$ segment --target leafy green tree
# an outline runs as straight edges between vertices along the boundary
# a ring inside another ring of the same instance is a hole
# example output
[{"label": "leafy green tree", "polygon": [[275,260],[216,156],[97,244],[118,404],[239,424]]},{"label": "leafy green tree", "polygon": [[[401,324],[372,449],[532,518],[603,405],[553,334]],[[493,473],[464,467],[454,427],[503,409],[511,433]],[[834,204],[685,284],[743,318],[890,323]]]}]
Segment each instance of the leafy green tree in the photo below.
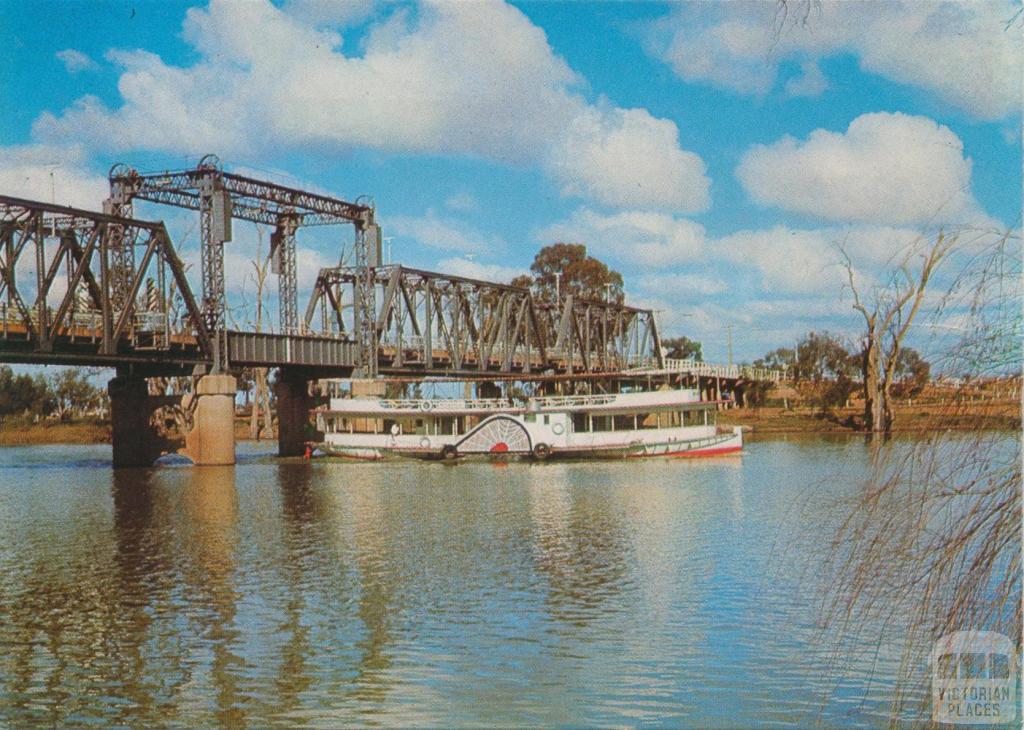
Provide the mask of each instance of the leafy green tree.
[{"label": "leafy green tree", "polygon": [[63,370],[54,376],[52,383],[52,390],[56,403],[56,413],[64,421],[76,412],[80,414],[99,405],[102,395],[99,389],[93,385],[79,368],[69,368]]},{"label": "leafy green tree", "polygon": [[791,348],[777,348],[764,356],[754,361],[754,366],[774,369],[787,370],[793,368],[796,363],[796,352]]},{"label": "leafy green tree", "polygon": [[841,376],[850,377],[857,371],[859,358],[849,352],[840,338],[826,331],[820,333],[810,331],[797,345],[794,367],[795,380],[820,384],[827,380],[835,380]]},{"label": "leafy green tree", "polygon": [[662,346],[665,351],[665,357],[673,359],[692,359],[698,362],[702,361],[702,343],[683,336],[675,338],[662,339]]},{"label": "leafy green tree", "polygon": [[33,377],[27,374],[15,375],[10,367],[2,366],[0,370],[0,416],[29,413],[44,414],[48,413],[52,404],[48,384],[41,376]]},{"label": "leafy green tree", "polygon": [[918,352],[912,348],[904,348],[900,351],[895,364],[895,374],[896,380],[894,390],[899,397],[912,398],[920,394],[924,389],[930,380],[930,364],[922,358]]},{"label": "leafy green tree", "polygon": [[545,247],[538,251],[531,266],[532,276],[518,276],[510,283],[514,285],[532,288],[538,298],[553,302],[559,297],[563,300],[570,294],[576,298],[603,301],[609,298],[613,301],[622,303],[624,297],[622,275],[597,259],[588,255],[585,245],[559,242]]}]

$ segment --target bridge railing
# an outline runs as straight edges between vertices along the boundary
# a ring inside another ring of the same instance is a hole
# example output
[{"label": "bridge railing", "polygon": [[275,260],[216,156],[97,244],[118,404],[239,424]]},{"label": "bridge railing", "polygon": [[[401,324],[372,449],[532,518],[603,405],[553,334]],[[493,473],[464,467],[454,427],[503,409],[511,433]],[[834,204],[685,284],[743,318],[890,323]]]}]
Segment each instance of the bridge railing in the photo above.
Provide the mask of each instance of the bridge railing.
[{"label": "bridge railing", "polygon": [[[157,311],[141,311],[133,314],[124,333],[126,339],[134,344],[141,336],[151,339],[152,335],[191,335],[191,328],[182,320],[169,317],[164,313]],[[103,324],[103,313],[93,308],[71,312],[56,332],[73,338],[90,338],[96,340],[102,338]],[[40,314],[38,308],[29,309],[27,318],[17,307],[9,307],[6,302],[0,302],[0,336],[9,337],[14,333],[28,335],[25,321],[34,326],[38,326]],[[52,320],[55,309],[47,305],[45,315]]]},{"label": "bridge railing", "polygon": [[741,378],[749,380],[767,381],[777,383],[783,379],[784,373],[780,370],[744,365],[719,365],[698,361],[694,359],[684,359],[666,358],[664,368],[669,371],[704,377],[717,377],[731,379],[737,379]]}]

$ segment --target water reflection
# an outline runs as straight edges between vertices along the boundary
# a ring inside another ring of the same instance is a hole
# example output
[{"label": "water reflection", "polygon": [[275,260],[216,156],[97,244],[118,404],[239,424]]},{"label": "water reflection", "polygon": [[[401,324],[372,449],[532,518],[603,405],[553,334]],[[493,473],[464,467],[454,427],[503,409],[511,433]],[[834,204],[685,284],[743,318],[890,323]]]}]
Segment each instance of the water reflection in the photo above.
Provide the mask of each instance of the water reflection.
[{"label": "water reflection", "polygon": [[275,681],[277,693],[277,711],[283,718],[295,714],[301,707],[301,695],[313,685],[309,664],[312,652],[310,628],[303,621],[307,606],[306,594],[309,584],[307,557],[319,534],[315,528],[323,519],[323,506],[316,491],[311,487],[309,469],[283,467],[278,472],[287,552],[283,574],[287,594],[282,611],[284,615],[279,630],[285,637],[281,650],[281,659]]},{"label": "water reflection", "polygon": [[534,529],[533,542],[536,568],[547,577],[547,601],[552,618],[582,627],[601,612],[601,607],[623,588],[629,577],[627,565],[631,558],[632,548],[623,524],[621,511],[608,503],[606,475],[594,470],[576,470],[555,466],[530,472],[530,506]]},{"label": "water reflection", "polygon": [[[752,445],[742,459],[562,465],[358,465],[245,460],[236,467],[109,471],[85,451],[70,469],[57,459],[27,468],[4,467],[18,452],[0,450],[0,725],[77,724],[126,725],[436,725],[611,724],[748,725],[760,718],[800,725],[817,720],[824,689],[807,593],[817,576],[802,569],[834,530],[836,498],[870,462],[863,443],[801,442]],[[827,725],[873,724],[886,698],[866,689],[867,665],[826,706],[822,719]],[[867,692],[872,702],[850,703]]]},{"label": "water reflection", "polygon": [[237,649],[242,635],[236,623],[240,593],[235,583],[238,509],[238,499],[235,486],[235,469],[231,467],[206,467],[188,470],[189,477],[182,494],[183,522],[180,536],[188,546],[186,562],[183,567],[183,577],[192,597],[190,617],[212,658],[209,670],[209,682],[216,695],[216,718],[219,725],[240,726],[245,723],[247,695],[245,685],[246,662]]}]

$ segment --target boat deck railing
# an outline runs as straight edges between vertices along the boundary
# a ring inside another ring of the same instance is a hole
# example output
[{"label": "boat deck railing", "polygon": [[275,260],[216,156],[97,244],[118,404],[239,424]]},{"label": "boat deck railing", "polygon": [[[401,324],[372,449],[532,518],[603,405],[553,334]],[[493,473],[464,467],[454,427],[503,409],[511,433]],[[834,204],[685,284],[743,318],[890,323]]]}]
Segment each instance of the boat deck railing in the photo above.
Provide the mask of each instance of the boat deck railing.
[{"label": "boat deck railing", "polygon": [[617,394],[598,394],[594,395],[545,396],[531,398],[531,403],[543,408],[548,407],[565,407],[582,406],[605,405],[615,402],[617,398]]},{"label": "boat deck railing", "polygon": [[414,410],[421,411],[444,410],[477,410],[481,411],[508,410],[514,406],[506,399],[500,398],[468,399],[381,399],[377,402],[383,410]]}]

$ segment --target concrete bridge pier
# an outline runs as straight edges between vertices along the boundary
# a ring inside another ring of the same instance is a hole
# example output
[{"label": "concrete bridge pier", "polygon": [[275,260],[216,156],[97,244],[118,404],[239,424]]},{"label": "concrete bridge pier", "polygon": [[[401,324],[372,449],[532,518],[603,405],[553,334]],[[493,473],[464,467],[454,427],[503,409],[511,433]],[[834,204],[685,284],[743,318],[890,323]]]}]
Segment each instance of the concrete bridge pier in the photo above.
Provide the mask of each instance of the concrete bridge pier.
[{"label": "concrete bridge pier", "polygon": [[308,436],[306,427],[309,421],[309,411],[313,404],[308,393],[308,381],[302,377],[296,377],[282,372],[275,386],[275,392],[278,427],[279,456],[300,456],[304,454],[306,443]]},{"label": "concrete bridge pier", "polygon": [[185,437],[185,448],[181,451],[198,466],[231,465],[235,464],[234,402],[238,384],[234,376],[222,374],[202,376],[197,383],[194,395],[185,396],[182,404],[186,411],[192,410],[191,428]]},{"label": "concrete bridge pier", "polygon": [[157,427],[152,421],[153,412],[164,403],[160,400],[150,396],[146,379],[142,377],[119,375],[107,383],[111,406],[113,464],[114,468],[127,467],[148,467],[170,447],[169,442],[159,434]]}]

